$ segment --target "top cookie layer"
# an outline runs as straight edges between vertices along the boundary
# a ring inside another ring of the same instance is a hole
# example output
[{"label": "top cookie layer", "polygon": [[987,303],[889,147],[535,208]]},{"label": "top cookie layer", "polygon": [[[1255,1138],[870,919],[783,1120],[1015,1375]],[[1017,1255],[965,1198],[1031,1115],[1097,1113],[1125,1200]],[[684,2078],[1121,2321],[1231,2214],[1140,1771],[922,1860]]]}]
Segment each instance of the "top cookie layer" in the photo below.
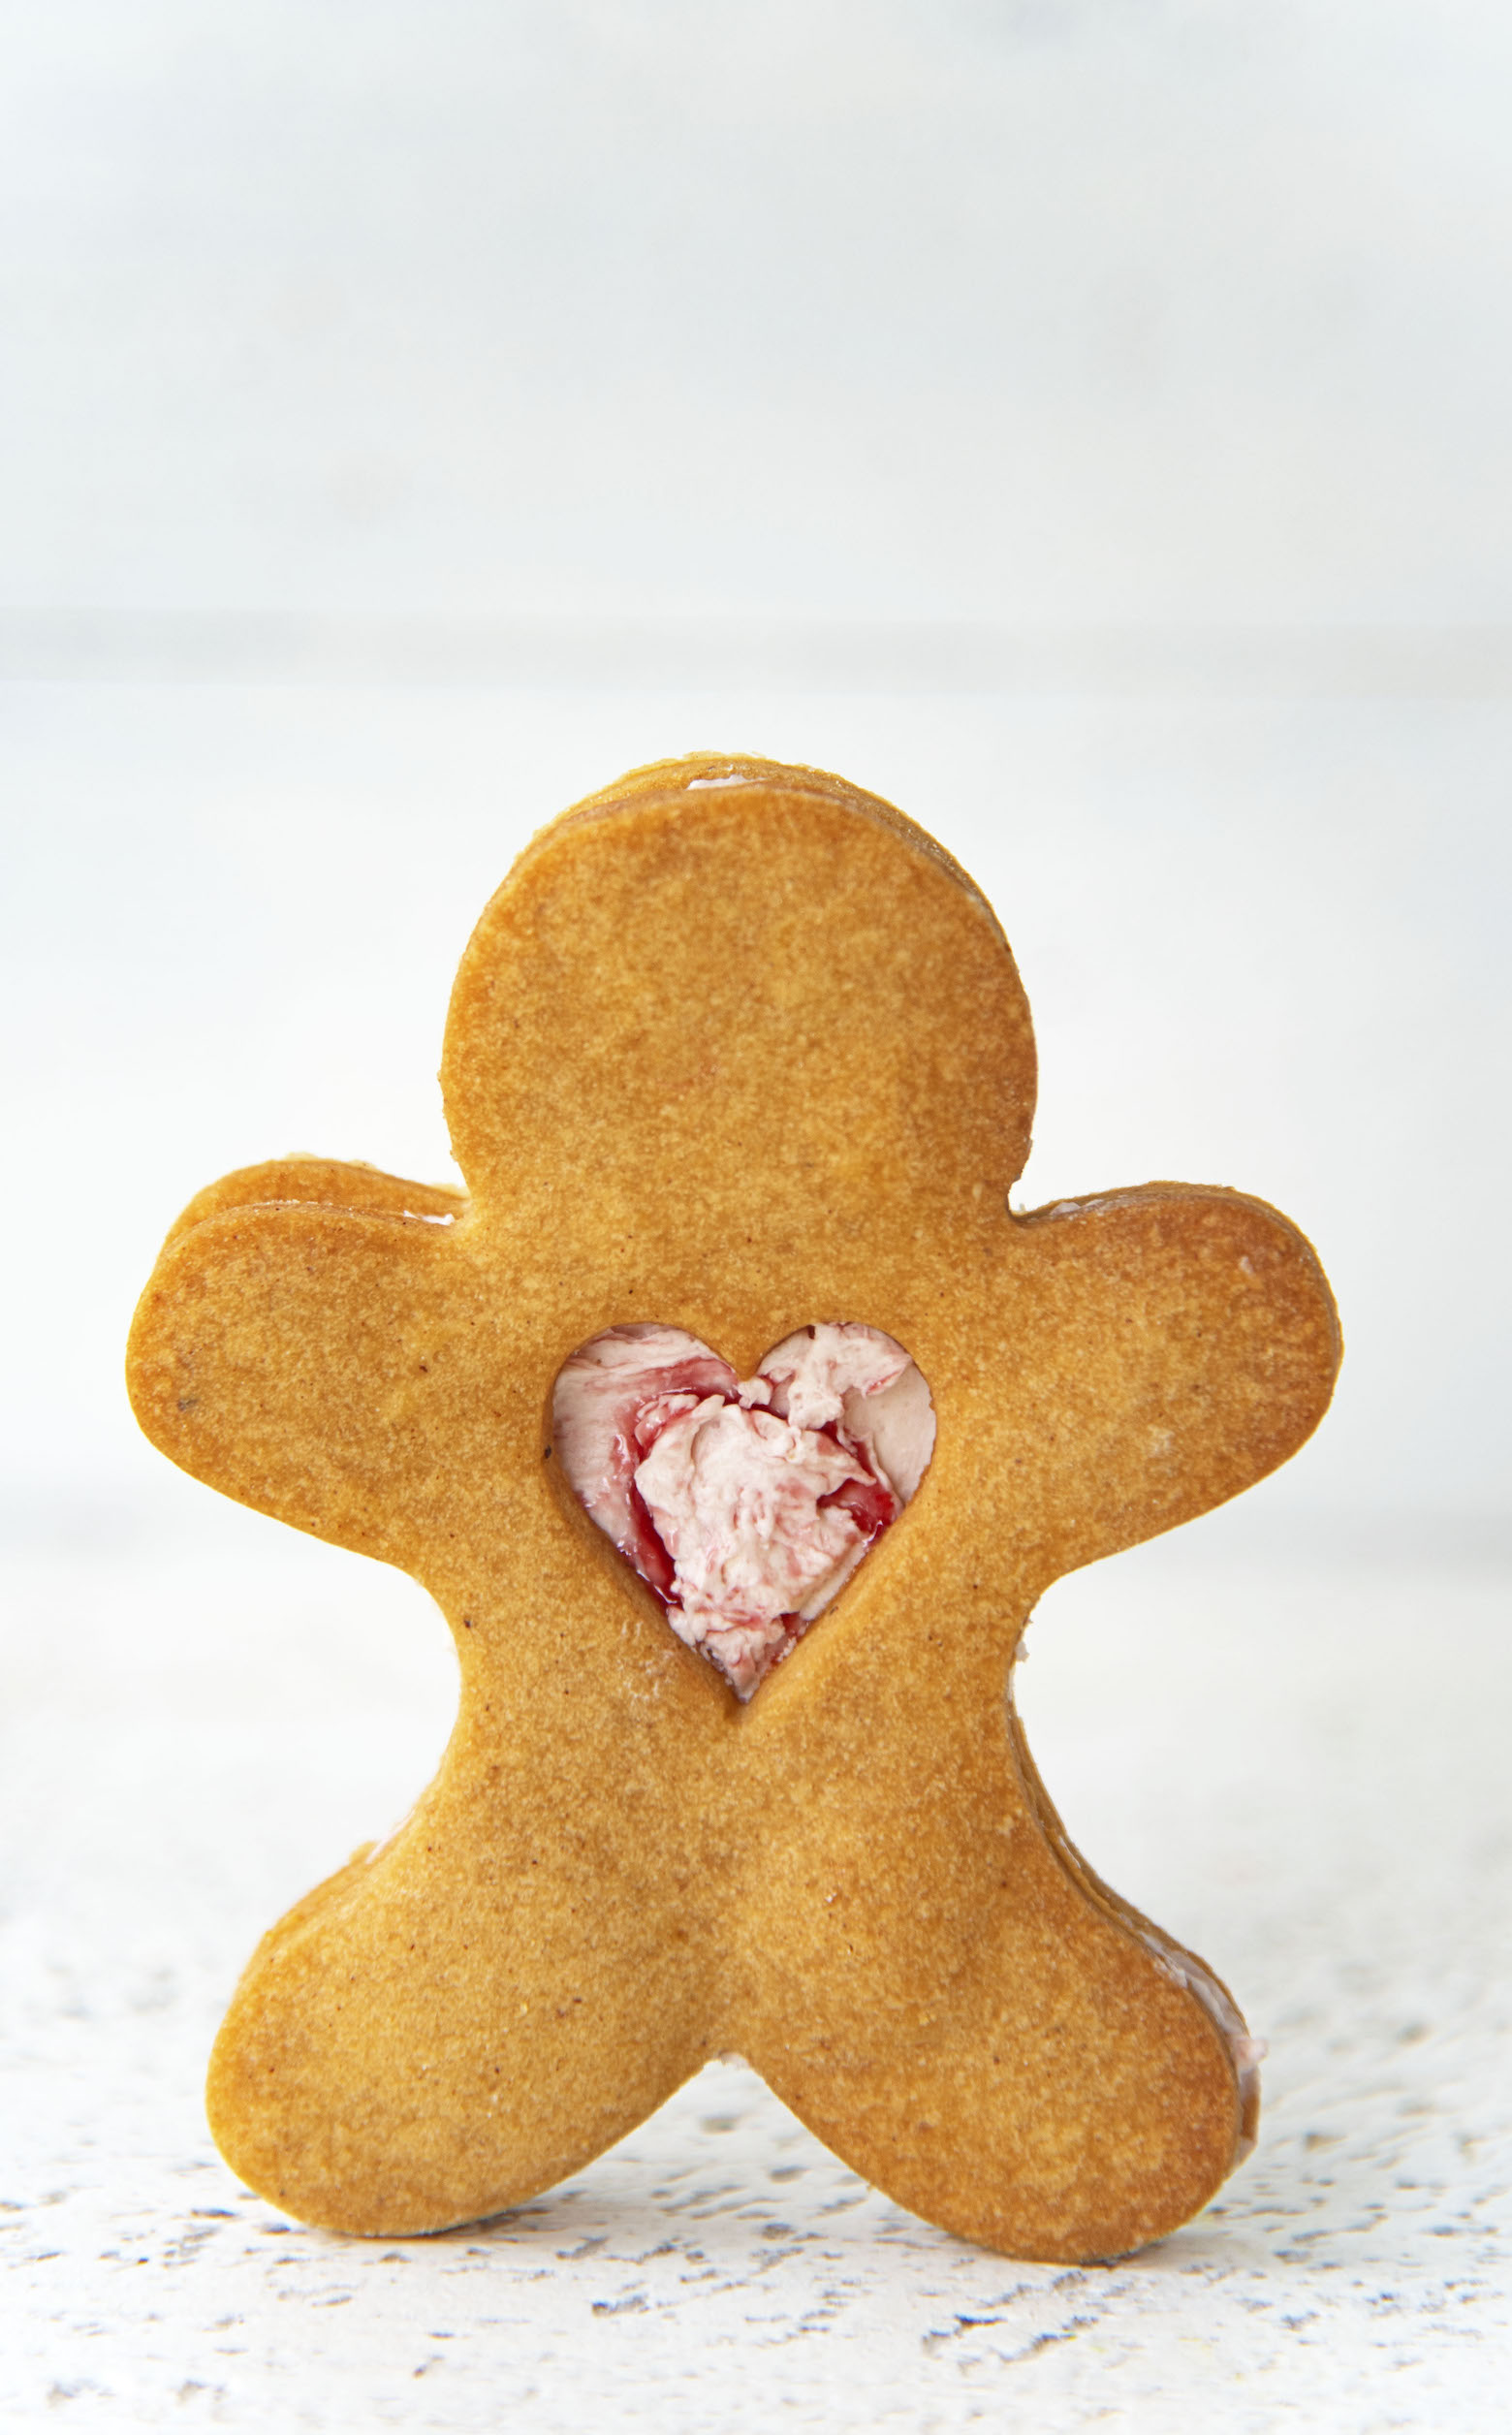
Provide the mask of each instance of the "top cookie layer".
[{"label": "top cookie layer", "polygon": [[[1231,2006],[1209,1973],[1109,1893],[1069,1847],[1019,1737],[1004,1683],[1023,1621],[1049,1581],[1232,1497],[1294,1452],[1325,1409],[1339,1351],[1332,1299],[1309,1245],[1277,1212],[1232,1192],[1159,1184],[1011,1218],[1003,1202],[1027,1150],[1034,1064],[1028,1015],[1005,941],[978,891],[900,814],[816,773],[704,759],[636,774],[541,834],[485,914],[457,978],[446,1046],[447,1111],[473,1199],[315,1159],[241,1171],[198,1197],[173,1232],[140,1306],[128,1363],[135,1408],[153,1440],[198,1477],[307,1531],[406,1566],[436,1593],[457,1639],[461,1707],[440,1774],[405,1827],[294,1911],[258,1952],[219,2041],[211,2087],[216,2135],[256,2188],[315,2221],[376,2232],[429,2229],[514,2202],[599,2153],[712,2053],[738,2047],[829,2143],[908,2204],[960,2231],[1033,2257],[1109,2256],[1180,2222],[1213,2191],[1254,2128]],[[798,1327],[841,1319],[892,1338],[927,1378],[939,1432],[919,1492],[748,1708],[691,1652],[574,1498],[551,1441],[551,1386],[573,1351],[626,1324],[684,1332],[745,1376]]]}]

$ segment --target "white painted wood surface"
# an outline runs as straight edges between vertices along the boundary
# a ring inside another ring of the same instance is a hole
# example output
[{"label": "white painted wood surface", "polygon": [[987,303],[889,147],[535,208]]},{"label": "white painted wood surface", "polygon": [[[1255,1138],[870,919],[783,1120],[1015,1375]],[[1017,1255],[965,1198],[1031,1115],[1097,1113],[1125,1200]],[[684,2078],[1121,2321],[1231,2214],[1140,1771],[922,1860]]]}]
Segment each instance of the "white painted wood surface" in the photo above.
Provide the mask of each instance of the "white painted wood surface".
[{"label": "white painted wood surface", "polygon": [[1015,2264],[944,2237],[870,2192],[814,2142],[743,2068],[715,2067],[589,2172],[507,2218],[436,2240],[360,2243],[304,2231],[239,2188],[210,2146],[199,2102],[205,2053],[240,1959],[284,1902],[407,1805],[442,1744],[452,1690],[445,1636],[411,1584],[217,1505],[200,1541],[34,1548],[5,1564],[3,2322],[0,2414],[7,2426],[594,2430],[931,2429],[988,2426],[1390,2430],[1503,2427],[1512,2377],[1508,2256],[1507,1891],[1512,1858],[1507,1573],[1483,1559],[1260,1561],[1221,1523],[1059,1586],[1035,1624],[1021,1696],[1049,1781],[1094,1863],[1226,1973],[1271,2049],[1261,2150],[1200,2222],[1138,2259],[1087,2272]]}]

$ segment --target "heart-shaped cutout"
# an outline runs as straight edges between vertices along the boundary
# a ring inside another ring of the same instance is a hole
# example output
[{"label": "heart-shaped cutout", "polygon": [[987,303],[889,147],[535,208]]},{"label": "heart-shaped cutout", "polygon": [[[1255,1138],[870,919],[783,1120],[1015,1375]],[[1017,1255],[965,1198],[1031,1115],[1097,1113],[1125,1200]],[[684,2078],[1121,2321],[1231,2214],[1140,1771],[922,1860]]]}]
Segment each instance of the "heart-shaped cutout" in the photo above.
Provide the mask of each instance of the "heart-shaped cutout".
[{"label": "heart-shaped cutout", "polygon": [[916,1491],[933,1451],[935,1420],[927,1381],[896,1340],[863,1323],[834,1322],[800,1329],[772,1349],[749,1380],[686,1330],[652,1324],[613,1327],[582,1345],[563,1363],[552,1393],[552,1444],[568,1483],[588,1513],[656,1596],[677,1636],[718,1669],[744,1701],[827,1606]]}]

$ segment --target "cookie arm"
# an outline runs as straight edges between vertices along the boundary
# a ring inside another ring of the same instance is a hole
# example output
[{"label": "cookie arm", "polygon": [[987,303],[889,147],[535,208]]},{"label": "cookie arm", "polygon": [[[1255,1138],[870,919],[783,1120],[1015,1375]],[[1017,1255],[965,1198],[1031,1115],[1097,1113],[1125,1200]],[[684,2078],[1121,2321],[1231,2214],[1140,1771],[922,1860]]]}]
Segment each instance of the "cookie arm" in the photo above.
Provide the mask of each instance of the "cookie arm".
[{"label": "cookie arm", "polygon": [[196,1225],[226,1211],[271,1203],[317,1203],[359,1213],[453,1219],[466,1213],[467,1195],[455,1187],[424,1185],[391,1175],[365,1162],[341,1161],[297,1154],[236,1170],[197,1193],[176,1218],[166,1239],[165,1249]]},{"label": "cookie arm", "polygon": [[1023,1249],[1034,1263],[1038,1323],[1027,1336],[1020,1415],[1044,1452],[1033,1514],[1022,1512],[1047,1565],[1045,1580],[1157,1534],[1230,1499],[1290,1458],[1316,1427],[1328,1406],[1342,1350],[1337,1312],[1322,1267],[1307,1239],[1275,1209],[1234,1191],[1153,1185],[1055,1208],[1021,1220]]},{"label": "cookie arm", "polygon": [[127,1382],[136,1417],[152,1442],[189,1473],[238,1501],[333,1542],[396,1563],[409,1563],[443,1487],[451,1383],[448,1348],[467,1320],[465,1269],[449,1227],[425,1219],[287,1202],[275,1205],[229,1206],[170,1238],[139,1305],[128,1346]]}]

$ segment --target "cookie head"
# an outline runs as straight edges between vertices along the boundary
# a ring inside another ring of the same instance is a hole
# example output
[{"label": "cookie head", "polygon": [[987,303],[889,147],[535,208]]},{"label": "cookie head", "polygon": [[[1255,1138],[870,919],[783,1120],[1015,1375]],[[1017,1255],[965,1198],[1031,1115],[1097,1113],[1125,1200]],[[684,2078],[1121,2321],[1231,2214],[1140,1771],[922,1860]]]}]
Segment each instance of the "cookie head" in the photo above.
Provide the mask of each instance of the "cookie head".
[{"label": "cookie head", "polygon": [[453,996],[442,1078],[454,1148],[475,1201],[546,1204],[561,1250],[601,1258],[607,1212],[639,1230],[654,1206],[657,1228],[705,1271],[730,1237],[778,1248],[824,1234],[887,1242],[974,1195],[1000,1201],[1028,1154],[1035,1060],[1027,1005],[999,928],[984,899],[931,840],[889,806],[825,780],[757,763],[701,760],[651,773],[554,823],[529,849],[474,932]]}]

